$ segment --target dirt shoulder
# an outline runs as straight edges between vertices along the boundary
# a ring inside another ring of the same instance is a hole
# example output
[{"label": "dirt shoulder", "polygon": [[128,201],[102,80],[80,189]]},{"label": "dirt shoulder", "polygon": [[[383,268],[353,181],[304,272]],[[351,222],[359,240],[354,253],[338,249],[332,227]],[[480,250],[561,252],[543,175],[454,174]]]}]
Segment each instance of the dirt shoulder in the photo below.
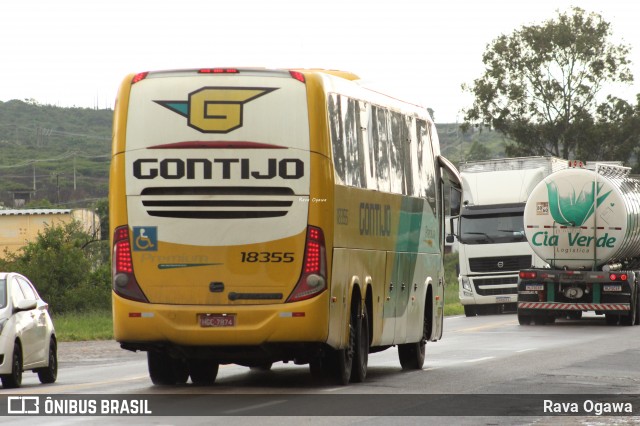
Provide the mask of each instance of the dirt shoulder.
[{"label": "dirt shoulder", "polygon": [[58,342],[58,357],[59,363],[74,363],[92,361],[102,361],[116,359],[120,360],[129,358],[134,359],[146,358],[146,354],[142,352],[133,352],[120,348],[120,344],[113,340],[99,340],[97,341]]}]

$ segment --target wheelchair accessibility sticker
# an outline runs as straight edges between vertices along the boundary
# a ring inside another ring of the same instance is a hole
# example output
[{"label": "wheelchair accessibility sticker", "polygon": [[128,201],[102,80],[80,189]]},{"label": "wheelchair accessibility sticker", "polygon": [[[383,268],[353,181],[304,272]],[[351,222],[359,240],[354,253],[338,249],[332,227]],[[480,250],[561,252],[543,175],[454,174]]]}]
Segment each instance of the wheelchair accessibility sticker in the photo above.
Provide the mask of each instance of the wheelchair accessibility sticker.
[{"label": "wheelchair accessibility sticker", "polygon": [[133,251],[157,251],[158,242],[157,231],[157,227],[133,227]]}]

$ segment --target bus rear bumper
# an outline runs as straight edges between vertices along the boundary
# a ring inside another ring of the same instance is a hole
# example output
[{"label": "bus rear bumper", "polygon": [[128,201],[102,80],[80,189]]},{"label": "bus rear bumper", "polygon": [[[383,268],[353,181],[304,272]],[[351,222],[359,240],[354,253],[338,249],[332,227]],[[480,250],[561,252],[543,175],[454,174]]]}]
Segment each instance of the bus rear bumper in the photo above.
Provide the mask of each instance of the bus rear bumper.
[{"label": "bus rear bumper", "polygon": [[[124,346],[139,346],[139,350],[144,350],[145,345],[205,346],[209,347],[232,346],[257,346],[274,343],[314,342],[319,343],[326,342],[328,334],[329,295],[326,291],[317,297],[300,302],[258,305],[179,305],[151,304],[132,301],[112,293],[113,311],[114,338]],[[214,320],[200,320],[202,315],[207,315]],[[225,316],[228,320],[215,320]]]}]

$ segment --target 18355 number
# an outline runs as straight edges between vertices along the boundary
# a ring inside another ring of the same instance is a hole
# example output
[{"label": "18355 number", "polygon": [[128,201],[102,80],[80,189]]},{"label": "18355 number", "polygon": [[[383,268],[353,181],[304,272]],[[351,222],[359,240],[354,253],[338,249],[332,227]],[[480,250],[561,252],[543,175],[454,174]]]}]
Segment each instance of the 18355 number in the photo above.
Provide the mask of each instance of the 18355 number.
[{"label": "18355 number", "polygon": [[294,253],[290,252],[245,252],[241,252],[242,262],[245,263],[290,263],[294,261]]}]

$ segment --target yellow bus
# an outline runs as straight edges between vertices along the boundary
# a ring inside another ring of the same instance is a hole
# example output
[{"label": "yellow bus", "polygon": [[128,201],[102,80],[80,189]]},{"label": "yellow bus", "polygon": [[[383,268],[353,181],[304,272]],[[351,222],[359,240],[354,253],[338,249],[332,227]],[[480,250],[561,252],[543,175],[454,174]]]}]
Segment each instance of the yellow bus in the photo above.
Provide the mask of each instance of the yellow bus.
[{"label": "yellow bus", "polygon": [[339,71],[224,68],[150,72],[126,76],[119,90],[115,109],[110,184],[110,223],[112,239],[114,337],[125,350],[147,351],[149,376],[154,384],[214,383],[220,364],[237,364],[264,370],[279,361],[309,364],[312,375],[334,378],[339,384],[364,381],[367,372],[368,354],[396,346],[403,369],[422,369],[426,342],[442,338],[444,296],[443,250],[445,213],[459,204],[459,174],[440,154],[436,129],[426,109],[365,88],[354,74]]}]

